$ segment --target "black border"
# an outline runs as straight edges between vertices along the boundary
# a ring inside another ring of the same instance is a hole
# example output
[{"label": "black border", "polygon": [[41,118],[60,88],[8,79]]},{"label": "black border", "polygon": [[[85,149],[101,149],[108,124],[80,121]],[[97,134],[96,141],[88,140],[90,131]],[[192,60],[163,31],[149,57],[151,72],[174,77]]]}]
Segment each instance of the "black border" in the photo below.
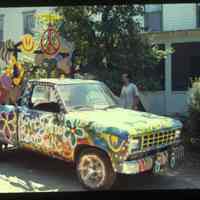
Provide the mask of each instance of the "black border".
[{"label": "black border", "polygon": [[[91,199],[95,200],[98,198],[102,200],[105,196],[106,199],[118,199],[130,200],[134,199],[138,200],[143,199],[169,199],[167,200],[174,199],[199,199],[200,195],[200,190],[183,190],[176,189],[174,190],[143,190],[127,191],[123,190],[119,191],[115,191],[91,192],[88,191],[84,192],[75,191],[73,192],[52,192],[38,193],[34,192],[28,193],[9,193],[5,194],[1,193],[0,195],[0,199],[4,200],[7,199],[39,199],[43,200],[44,199],[70,199],[68,200],[75,199],[85,199],[91,197]],[[117,5],[124,4],[136,4],[141,3],[139,4],[168,3],[198,3],[198,0],[192,1],[184,0],[186,1],[174,0],[176,1],[170,0],[165,1],[163,0],[121,0],[79,0],[32,0],[34,1],[26,0],[0,0],[0,7],[21,7],[58,6],[66,6],[89,5],[98,5],[119,4]],[[136,182],[132,184],[137,184]]]},{"label": "black border", "polygon": [[192,0],[194,1],[188,0],[0,0],[0,7],[25,7],[42,6],[40,7],[47,6],[53,7],[58,6],[68,6],[87,5],[110,5],[114,4],[118,5],[127,4],[153,4],[172,3],[199,3],[199,0]]},{"label": "black border", "polygon": [[200,190],[143,190],[145,191],[139,190],[135,190],[137,191],[117,191],[85,192],[57,192],[35,193],[16,193],[0,194],[0,198],[4,200],[9,199],[15,199],[20,200],[27,199],[31,200],[32,199],[38,199],[42,200],[47,199],[54,199],[52,200],[59,199],[65,199],[69,200],[80,199],[84,200],[85,199],[90,199],[95,200],[100,199],[115,200],[119,199],[126,200],[139,200],[143,199],[147,200],[151,199],[155,200],[157,199],[162,200],[166,199],[168,200],[175,199],[179,200],[179,199],[183,200],[188,199],[199,199],[200,195]]}]

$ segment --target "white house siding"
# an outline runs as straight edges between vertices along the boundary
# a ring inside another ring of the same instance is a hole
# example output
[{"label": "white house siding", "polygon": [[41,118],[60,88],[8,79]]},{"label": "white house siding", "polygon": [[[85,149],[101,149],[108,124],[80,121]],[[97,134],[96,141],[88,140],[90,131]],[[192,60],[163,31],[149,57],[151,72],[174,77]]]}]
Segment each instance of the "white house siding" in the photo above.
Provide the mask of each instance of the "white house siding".
[{"label": "white house siding", "polygon": [[165,113],[165,95],[164,91],[158,91],[156,92],[140,92],[140,95],[141,101],[147,112],[149,112],[157,114],[164,115]]},{"label": "white house siding", "polygon": [[188,92],[173,92],[169,97],[168,102],[170,106],[167,107],[167,108],[168,110],[166,112],[166,106],[167,106],[165,96],[165,91],[160,91],[156,92],[141,92],[140,95],[141,100],[147,112],[153,113],[161,115],[172,115],[176,113],[180,113],[186,115],[187,115],[188,105]]},{"label": "white house siding", "polygon": [[162,6],[162,4],[146,4],[145,7],[145,11],[148,12],[155,12],[159,10],[160,10],[160,9]]},{"label": "white house siding", "polygon": [[196,28],[196,4],[192,3],[188,3],[182,4],[163,4],[163,30],[165,31],[184,30],[188,29],[192,29]]},{"label": "white house siding", "polygon": [[172,92],[172,94],[169,99],[169,104],[170,106],[168,108],[168,113],[171,114],[176,113],[187,114],[188,106],[188,93],[187,91],[183,92],[185,91],[181,92]]},{"label": "white house siding", "polygon": [[0,8],[0,15],[4,15],[4,32],[3,36],[4,40],[11,39],[16,42],[20,40],[20,39],[23,34],[23,29],[24,31],[23,24],[23,12],[32,11],[36,11],[36,13],[48,11],[50,9],[52,9],[52,7],[23,7],[21,8]]}]

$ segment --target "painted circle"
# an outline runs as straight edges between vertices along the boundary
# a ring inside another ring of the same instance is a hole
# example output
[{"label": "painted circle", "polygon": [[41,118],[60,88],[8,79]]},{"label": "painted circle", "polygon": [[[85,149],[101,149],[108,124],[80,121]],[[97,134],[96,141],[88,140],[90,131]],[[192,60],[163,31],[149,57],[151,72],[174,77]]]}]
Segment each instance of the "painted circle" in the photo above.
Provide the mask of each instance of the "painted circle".
[{"label": "painted circle", "polygon": [[32,53],[35,49],[35,43],[33,38],[32,35],[28,34],[26,36],[25,34],[22,38],[22,42],[21,49],[24,53]]},{"label": "painted circle", "polygon": [[[52,28],[54,27],[49,27],[43,34],[41,38],[41,45],[42,51],[46,54],[50,56],[56,55],[57,54],[59,50],[61,45],[60,41],[59,34],[56,29]],[[52,40],[55,39],[55,41]],[[54,44],[55,43],[57,44]]]}]

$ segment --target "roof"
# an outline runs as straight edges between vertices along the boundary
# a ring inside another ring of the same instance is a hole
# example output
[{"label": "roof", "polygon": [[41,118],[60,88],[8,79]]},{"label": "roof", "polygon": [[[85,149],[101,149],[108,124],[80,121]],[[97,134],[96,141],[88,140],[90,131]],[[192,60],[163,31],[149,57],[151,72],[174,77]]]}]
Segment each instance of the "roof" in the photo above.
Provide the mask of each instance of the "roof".
[{"label": "roof", "polygon": [[165,43],[167,42],[172,43],[189,42],[200,41],[200,28],[195,28],[197,29],[178,30],[165,31],[157,32],[143,32],[142,35],[152,38],[154,43]]},{"label": "roof", "polygon": [[95,80],[90,80],[76,79],[72,79],[66,78],[66,79],[50,78],[49,79],[47,78],[45,79],[31,79],[30,82],[36,82],[43,83],[58,84],[73,84],[88,83],[99,83],[99,81]]},{"label": "roof", "polygon": [[172,30],[158,31],[144,32],[141,33],[145,35],[146,33],[147,35],[152,34],[164,34],[175,33],[173,34],[180,33],[196,33],[194,32],[199,33],[200,32],[200,28],[195,28],[197,29],[191,29],[177,30]]}]

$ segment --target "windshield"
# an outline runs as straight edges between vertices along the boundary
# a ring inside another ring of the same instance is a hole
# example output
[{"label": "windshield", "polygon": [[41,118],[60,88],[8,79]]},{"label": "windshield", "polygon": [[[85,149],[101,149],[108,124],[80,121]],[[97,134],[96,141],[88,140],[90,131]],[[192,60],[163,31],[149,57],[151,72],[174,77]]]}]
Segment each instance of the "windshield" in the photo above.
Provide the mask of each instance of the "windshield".
[{"label": "windshield", "polygon": [[110,90],[105,84],[101,83],[84,83],[80,84],[72,84],[58,85],[58,89],[62,98],[63,98],[66,108],[71,111],[71,110],[90,109],[106,109],[108,108],[117,107],[117,101],[114,96]]}]

